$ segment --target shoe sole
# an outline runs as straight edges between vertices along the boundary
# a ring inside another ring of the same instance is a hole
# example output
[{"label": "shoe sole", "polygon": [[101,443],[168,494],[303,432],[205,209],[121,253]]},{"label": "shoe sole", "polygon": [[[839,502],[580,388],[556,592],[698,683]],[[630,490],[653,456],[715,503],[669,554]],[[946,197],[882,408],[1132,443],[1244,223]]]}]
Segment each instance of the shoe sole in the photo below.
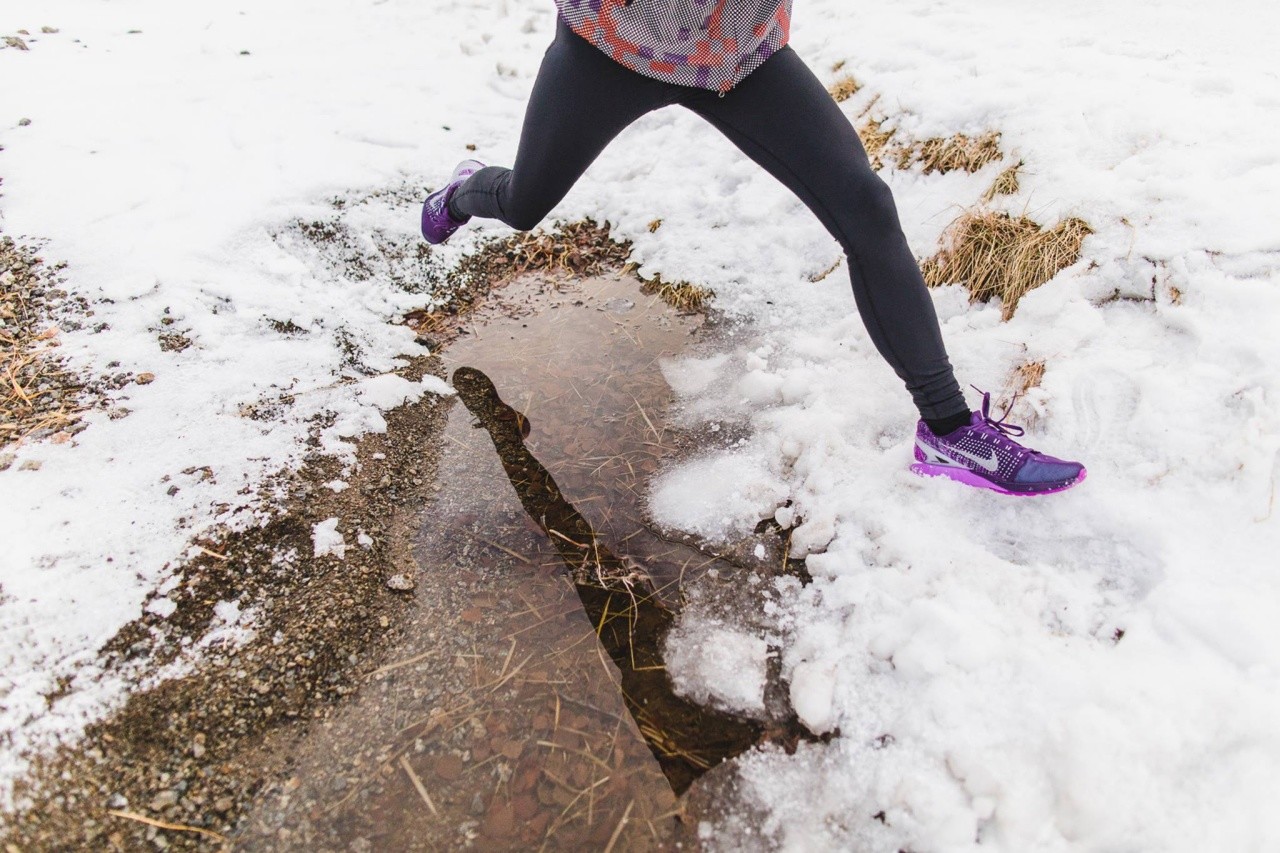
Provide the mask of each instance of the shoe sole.
[{"label": "shoe sole", "polygon": [[910,466],[911,471],[921,476],[930,477],[944,477],[966,485],[991,490],[1001,494],[1020,497],[1033,497],[1058,493],[1074,487],[1084,481],[1087,476],[1087,470],[1082,468],[1079,475],[1073,480],[1052,488],[1033,491],[1013,491],[1000,486],[965,468],[917,462]]}]

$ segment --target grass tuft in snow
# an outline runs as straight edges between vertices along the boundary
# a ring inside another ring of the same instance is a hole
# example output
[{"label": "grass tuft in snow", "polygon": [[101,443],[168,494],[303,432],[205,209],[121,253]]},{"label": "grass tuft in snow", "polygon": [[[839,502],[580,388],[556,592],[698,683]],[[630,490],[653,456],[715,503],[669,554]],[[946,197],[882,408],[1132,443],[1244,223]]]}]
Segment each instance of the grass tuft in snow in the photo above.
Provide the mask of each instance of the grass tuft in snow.
[{"label": "grass tuft in snow", "polygon": [[1000,134],[996,132],[988,132],[975,137],[960,133],[947,137],[934,137],[899,150],[897,167],[904,169],[917,162],[922,164],[924,173],[945,173],[958,170],[973,174],[990,163],[1000,160],[1003,156],[999,146]]},{"label": "grass tuft in snow", "polygon": [[463,269],[468,272],[478,272],[490,279],[512,277],[528,272],[556,273],[590,277],[621,266],[630,257],[631,245],[629,241],[618,242],[612,238],[609,223],[598,224],[591,218],[569,223],[557,222],[551,231],[522,232],[488,244],[464,262]]},{"label": "grass tuft in snow", "polygon": [[999,196],[1015,195],[1020,190],[1020,170],[1025,164],[1021,160],[1001,171],[981,199],[984,204],[990,202]]},{"label": "grass tuft in snow", "polygon": [[1040,386],[1046,370],[1046,362],[1042,359],[1023,361],[1015,367],[1005,384],[1004,392],[1000,396],[999,408],[1006,413],[1012,411],[1021,400],[1025,401],[1018,413],[1016,422],[1025,427],[1034,426],[1039,420],[1041,412],[1035,405],[1026,405],[1025,399],[1028,392]]},{"label": "grass tuft in snow", "polygon": [[[1001,134],[994,130],[975,136],[959,133],[944,137],[933,137],[920,141],[902,137],[894,125],[893,116],[886,117],[875,108],[880,99],[877,94],[857,116],[865,120],[855,128],[874,169],[878,171],[889,161],[901,171],[920,163],[925,174],[959,171],[974,173],[991,163],[1001,160],[1004,155],[999,145]],[[1018,190],[1017,175],[1021,162],[1001,173],[996,182],[999,189],[993,188],[990,194],[1010,194]],[[836,96],[834,84],[831,93]]]},{"label": "grass tuft in snow", "polygon": [[631,241],[617,241],[612,237],[609,222],[599,224],[589,218],[573,222],[556,222],[550,231],[522,232],[484,242],[472,253],[463,258],[449,275],[452,293],[448,302],[432,309],[410,312],[405,319],[420,334],[451,334],[460,318],[469,314],[490,291],[525,273],[535,272],[550,275],[594,276],[623,267],[631,253]]},{"label": "grass tuft in snow", "polygon": [[1041,384],[1046,368],[1045,360],[1033,360],[1022,364],[1015,368],[1013,376],[1014,394],[1021,395]]},{"label": "grass tuft in snow", "polygon": [[964,284],[973,302],[999,298],[1002,304],[1002,319],[1007,320],[1012,317],[1022,296],[1051,279],[1061,270],[1075,263],[1079,258],[1084,239],[1094,231],[1079,218],[1066,218],[1048,230],[1026,216],[1014,217],[1002,212],[976,209],[964,213],[947,229],[942,250],[922,263],[922,270],[927,284],[931,287],[954,283]]},{"label": "grass tuft in snow", "polygon": [[[488,292],[525,273],[538,273],[555,276],[591,277],[618,270],[628,274],[636,272],[637,265],[629,261],[633,243],[613,238],[609,222],[601,224],[589,218],[573,222],[556,222],[552,229],[518,233],[482,244],[475,252],[462,259],[451,276],[456,287],[449,303],[431,310],[412,312],[405,318],[419,334],[448,334],[456,328],[458,319],[468,314]],[[657,296],[681,311],[694,312],[703,310],[715,294],[710,290],[687,282],[666,282],[657,276],[643,283],[642,291]],[[660,227],[660,220],[654,220],[649,229]]]},{"label": "grass tuft in snow", "polygon": [[856,129],[874,169],[878,171],[883,167],[885,154],[895,133],[894,129],[883,130],[883,120],[869,118]]},{"label": "grass tuft in snow", "polygon": [[684,281],[665,282],[659,274],[643,283],[642,292],[655,295],[682,313],[694,313],[704,310],[714,296],[713,290]]},{"label": "grass tuft in snow", "polygon": [[828,91],[837,103],[843,102],[847,100],[857,93],[861,88],[861,84],[851,75],[845,74],[832,83],[828,88]]}]

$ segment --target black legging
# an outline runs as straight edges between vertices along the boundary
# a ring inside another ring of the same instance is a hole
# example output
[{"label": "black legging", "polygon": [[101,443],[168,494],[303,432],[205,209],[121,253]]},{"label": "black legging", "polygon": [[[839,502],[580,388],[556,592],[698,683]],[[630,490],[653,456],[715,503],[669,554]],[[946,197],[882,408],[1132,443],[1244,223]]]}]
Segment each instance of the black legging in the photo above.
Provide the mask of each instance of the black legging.
[{"label": "black legging", "polygon": [[902,232],[890,189],[873,171],[854,128],[812,72],[789,47],[780,50],[723,97],[715,92],[658,81],[629,70],[577,35],[559,19],[556,38],[544,57],[528,106],[514,168],[488,167],[477,172],[454,194],[449,207],[455,215],[494,218],[522,231],[534,228],[564,196],[611,140],[636,119],[661,107],[679,103],[707,120],[745,153],[791,189],[820,219],[847,254],[856,303],[874,344],[903,381],[925,420],[944,420],[968,411],[944,348],[936,314],[921,274]]}]

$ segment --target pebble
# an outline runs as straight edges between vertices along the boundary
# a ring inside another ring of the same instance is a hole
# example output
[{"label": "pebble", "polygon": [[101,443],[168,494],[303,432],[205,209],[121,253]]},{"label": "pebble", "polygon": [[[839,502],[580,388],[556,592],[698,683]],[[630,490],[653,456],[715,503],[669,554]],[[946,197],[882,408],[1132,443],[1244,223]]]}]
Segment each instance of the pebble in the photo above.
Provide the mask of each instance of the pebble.
[{"label": "pebble", "polygon": [[394,591],[410,591],[416,588],[416,581],[408,575],[403,573],[398,573],[388,578],[385,582],[386,587]]},{"label": "pebble", "polygon": [[151,811],[156,812],[161,811],[174,805],[178,802],[179,795],[177,791],[171,789],[161,792],[154,797],[147,806]]}]

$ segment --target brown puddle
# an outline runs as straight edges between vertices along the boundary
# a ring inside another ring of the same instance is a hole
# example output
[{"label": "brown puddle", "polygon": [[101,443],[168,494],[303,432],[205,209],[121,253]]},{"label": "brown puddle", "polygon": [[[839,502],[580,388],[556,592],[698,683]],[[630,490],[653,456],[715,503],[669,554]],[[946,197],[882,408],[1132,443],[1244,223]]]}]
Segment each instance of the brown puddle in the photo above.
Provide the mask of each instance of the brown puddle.
[{"label": "brown puddle", "polygon": [[315,725],[299,748],[295,778],[258,804],[237,841],[244,847],[276,846],[322,850],[542,849],[643,850],[698,846],[678,798],[706,771],[766,740],[791,744],[799,734],[784,707],[777,723],[743,719],[684,700],[672,692],[663,665],[663,639],[674,618],[681,583],[715,570],[730,578],[740,569],[651,531],[641,514],[645,484],[677,444],[661,419],[670,397],[658,360],[682,352],[701,323],[641,294],[632,279],[597,278],[556,284],[527,278],[501,293],[498,305],[443,354],[454,388],[436,497],[428,507],[415,551],[419,564],[414,610],[382,664],[353,698]]}]

